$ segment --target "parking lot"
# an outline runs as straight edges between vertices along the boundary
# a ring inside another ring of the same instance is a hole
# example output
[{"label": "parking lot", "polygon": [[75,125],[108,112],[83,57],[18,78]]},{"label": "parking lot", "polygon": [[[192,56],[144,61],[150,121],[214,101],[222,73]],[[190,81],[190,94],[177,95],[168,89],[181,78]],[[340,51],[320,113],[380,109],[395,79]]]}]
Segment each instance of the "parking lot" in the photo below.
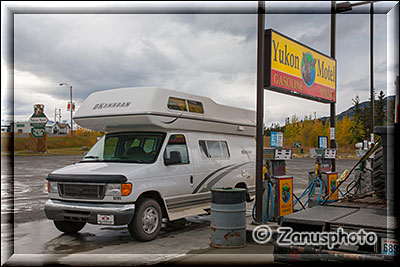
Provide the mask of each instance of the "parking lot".
[{"label": "parking lot", "polygon": [[[52,222],[46,219],[43,210],[47,196],[44,190],[45,179],[48,173],[59,168],[80,160],[81,156],[49,156],[20,156],[14,158],[14,167],[10,170],[7,158],[2,157],[2,181],[9,179],[14,182],[14,190],[9,185],[2,186],[2,239],[9,242],[2,242],[2,251],[12,243],[10,231],[14,230],[14,254],[18,254],[19,263],[28,262],[34,260],[44,260],[65,263],[77,260],[85,261],[86,257],[93,258],[93,254],[107,256],[108,262],[115,264],[121,262],[120,254],[129,254],[130,262],[140,263],[144,262],[151,263],[169,260],[195,251],[207,249],[210,241],[209,216],[191,217],[173,222],[165,223],[161,234],[156,240],[145,243],[137,242],[131,238],[126,226],[112,227],[88,225],[78,234],[71,236],[65,235],[56,230]],[[314,169],[314,160],[309,158],[288,160],[287,173],[294,177],[295,194],[300,194],[308,184],[308,172]],[[344,169],[349,169],[357,160],[339,159],[337,163],[337,170],[340,174]],[[13,199],[14,205],[14,225],[7,224],[4,220],[6,214],[12,212],[10,204]],[[251,209],[252,203],[247,206]]]}]

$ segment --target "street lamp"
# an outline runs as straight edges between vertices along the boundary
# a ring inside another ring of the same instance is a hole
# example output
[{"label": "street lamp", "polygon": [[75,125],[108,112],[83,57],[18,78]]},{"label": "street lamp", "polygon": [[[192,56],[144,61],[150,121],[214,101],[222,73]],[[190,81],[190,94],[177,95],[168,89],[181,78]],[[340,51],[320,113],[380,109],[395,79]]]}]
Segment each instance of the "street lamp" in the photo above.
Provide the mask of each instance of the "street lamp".
[{"label": "street lamp", "polygon": [[[373,7],[373,3],[378,1],[363,1],[355,3],[345,2],[340,3],[336,4],[336,1],[332,1],[332,5],[335,10],[333,10],[332,15],[334,18],[335,13],[347,12],[352,10],[352,7],[364,5],[369,4],[370,6],[370,126],[371,142],[374,143],[374,133],[373,135],[374,127],[374,90],[373,83],[374,85],[373,60],[373,17],[374,19],[373,12],[374,14]],[[335,33],[331,31],[331,42],[334,43],[335,41]],[[331,27],[335,27],[332,24]]]},{"label": "street lamp", "polygon": [[64,85],[68,87],[69,85],[70,91],[70,107],[71,123],[71,136],[73,136],[73,127],[72,112],[73,108],[72,99],[72,86],[66,83],[61,83],[58,85],[62,86]]}]

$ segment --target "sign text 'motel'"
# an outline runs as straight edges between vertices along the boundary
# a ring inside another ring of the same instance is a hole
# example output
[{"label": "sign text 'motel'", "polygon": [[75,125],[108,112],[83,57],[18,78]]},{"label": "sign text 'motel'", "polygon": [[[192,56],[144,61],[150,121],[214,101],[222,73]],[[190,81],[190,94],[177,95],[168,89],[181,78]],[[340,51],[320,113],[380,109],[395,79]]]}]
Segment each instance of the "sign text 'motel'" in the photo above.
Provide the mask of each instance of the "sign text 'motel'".
[{"label": "sign text 'motel'", "polygon": [[265,56],[266,71],[265,84],[265,89],[276,91],[325,103],[336,103],[336,60],[281,34],[270,29],[265,31],[265,41],[266,45]]}]

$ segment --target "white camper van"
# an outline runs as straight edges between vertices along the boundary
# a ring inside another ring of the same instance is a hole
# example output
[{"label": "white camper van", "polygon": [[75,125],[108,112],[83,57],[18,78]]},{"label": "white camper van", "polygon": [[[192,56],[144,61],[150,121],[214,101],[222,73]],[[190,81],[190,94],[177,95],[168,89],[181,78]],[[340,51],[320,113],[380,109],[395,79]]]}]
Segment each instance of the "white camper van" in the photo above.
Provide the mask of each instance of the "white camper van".
[{"label": "white camper van", "polygon": [[107,132],[91,149],[80,162],[57,170],[48,175],[47,184],[49,199],[45,205],[45,213],[48,219],[53,220],[56,228],[65,233],[74,233],[79,231],[87,224],[128,225],[129,232],[136,240],[147,241],[156,238],[161,227],[162,218],[172,220],[204,212],[210,205],[211,187],[247,187],[248,197],[255,191],[255,112],[218,104],[208,98],[165,89],[147,88],[125,88],[102,91],[91,94],[75,114],[74,119],[81,127]]}]

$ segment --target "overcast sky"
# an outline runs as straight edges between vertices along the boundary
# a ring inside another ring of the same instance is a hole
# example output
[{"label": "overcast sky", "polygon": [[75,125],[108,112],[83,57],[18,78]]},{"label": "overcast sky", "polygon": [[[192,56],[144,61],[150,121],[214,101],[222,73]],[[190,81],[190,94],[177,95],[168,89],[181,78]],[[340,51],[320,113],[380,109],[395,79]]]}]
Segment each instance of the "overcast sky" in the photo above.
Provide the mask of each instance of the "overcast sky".
[{"label": "overcast sky", "polygon": [[[111,88],[145,86],[157,86],[210,97],[218,103],[255,110],[256,100],[256,70],[257,14],[14,14],[14,90],[3,90],[7,86],[3,78],[10,65],[5,59],[3,47],[6,36],[2,33],[2,119],[8,118],[14,108],[14,121],[25,121],[32,115],[34,103],[45,104],[45,114],[53,121],[55,108],[62,108],[62,119],[69,120],[69,114],[65,108],[69,99],[69,88],[59,86],[63,81],[73,86],[73,99],[78,107],[90,93]],[[352,106],[352,98],[358,95],[363,102],[369,99],[369,7],[355,7],[352,14],[337,14],[337,114]],[[330,55],[330,14],[312,14],[330,11],[330,2],[300,2],[308,14],[266,14],[266,29],[271,28],[326,54]],[[273,122],[284,124],[285,118],[295,114],[301,118],[315,112],[318,117],[329,116],[329,105],[272,92],[265,90],[265,121],[268,126]],[[375,87],[377,91],[383,90],[386,95],[393,94],[387,75],[387,16],[384,11],[375,16],[374,34],[374,49]],[[190,10],[190,3],[132,3],[86,2],[80,5],[109,8],[127,5],[132,8],[153,7],[159,11],[166,7],[184,5]],[[11,4],[20,7],[55,7],[62,13],[62,8],[73,7],[79,3],[32,3]],[[267,9],[283,11],[291,9],[288,3],[267,2]],[[397,2],[380,2],[375,4],[378,11],[390,10]],[[194,3],[196,7],[209,6],[228,7],[230,3]],[[258,2],[245,2],[234,5],[255,10]],[[13,107],[6,102],[7,93],[14,93]],[[7,23],[3,19],[2,29]]]}]

